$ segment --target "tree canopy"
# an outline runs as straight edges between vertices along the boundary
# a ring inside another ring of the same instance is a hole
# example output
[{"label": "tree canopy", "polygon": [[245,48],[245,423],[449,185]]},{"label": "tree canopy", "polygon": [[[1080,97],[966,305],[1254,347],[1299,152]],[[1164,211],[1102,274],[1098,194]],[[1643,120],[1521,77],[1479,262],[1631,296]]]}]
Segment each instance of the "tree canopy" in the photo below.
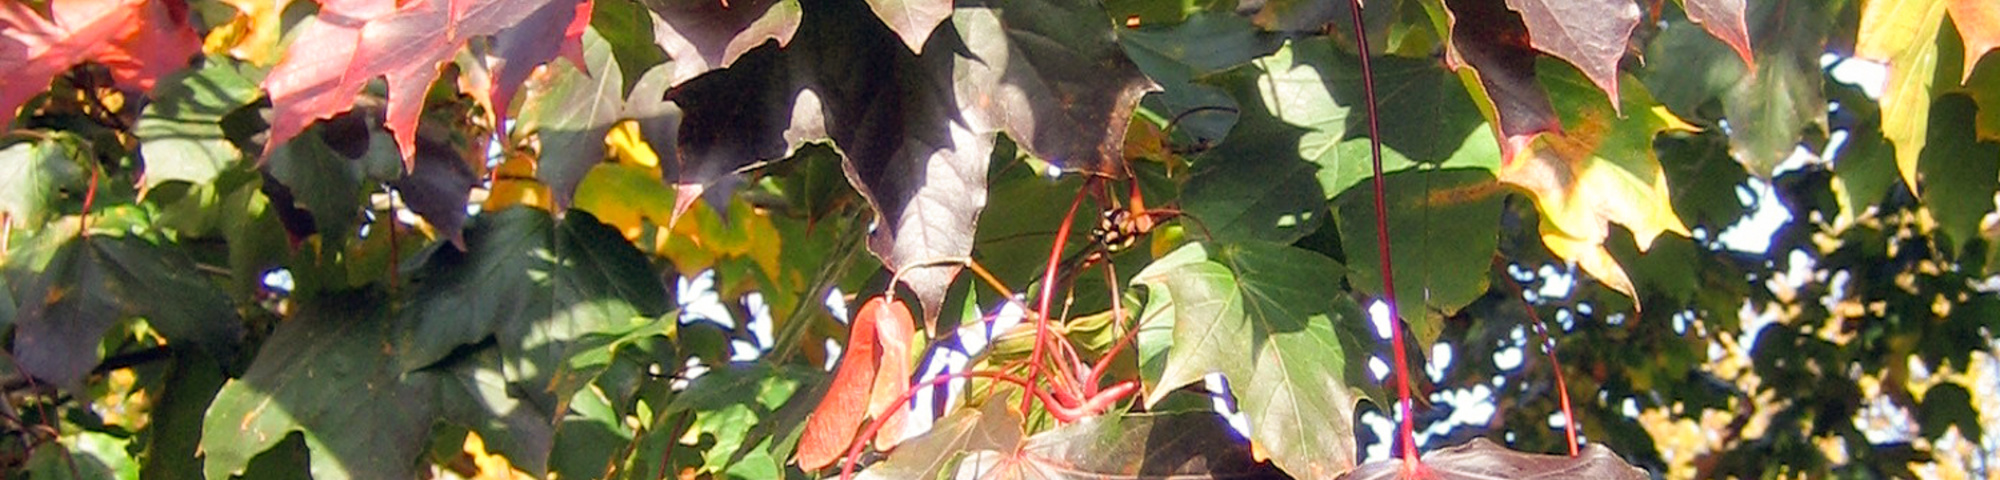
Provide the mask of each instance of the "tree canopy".
[{"label": "tree canopy", "polygon": [[1974,0],[903,0],[0,0],[0,441],[0,471],[10,478],[936,478],[987,473],[1002,478],[1407,478],[1421,473],[1518,478],[1986,477],[2000,458],[2000,342],[2000,59],[2000,3]]}]

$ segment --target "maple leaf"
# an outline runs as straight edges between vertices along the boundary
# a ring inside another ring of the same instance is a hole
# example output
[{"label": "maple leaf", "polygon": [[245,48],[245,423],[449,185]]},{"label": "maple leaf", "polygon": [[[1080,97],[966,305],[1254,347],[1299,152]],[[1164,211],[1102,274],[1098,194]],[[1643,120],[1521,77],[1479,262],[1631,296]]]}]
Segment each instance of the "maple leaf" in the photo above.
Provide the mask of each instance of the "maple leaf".
[{"label": "maple leaf", "polygon": [[[498,33],[517,25],[531,26],[519,41],[554,42],[555,38],[534,38],[533,32],[547,32],[538,26],[553,24],[571,25],[572,8],[542,8],[551,2],[560,6],[576,5],[579,0],[423,0],[400,2],[393,0],[346,0],[325,2],[317,15],[303,26],[298,38],[262,84],[272,102],[272,122],[264,156],[299,133],[310,123],[350,110],[359,91],[376,77],[386,77],[388,85],[387,120],[407,169],[414,167],[416,127],[426,93],[439,72],[439,67],[472,38]],[[511,59],[510,63],[526,68],[527,59]],[[522,49],[521,55],[537,54],[538,49]]]},{"label": "maple leaf", "polygon": [[957,70],[967,77],[955,83],[958,95],[973,106],[971,123],[976,132],[1003,130],[1032,154],[1071,169],[1116,176],[1123,175],[1123,139],[1140,96],[1158,89],[1111,39],[1112,30],[1095,3],[1036,0],[991,0],[960,3],[952,21],[964,40],[968,56],[957,57]]},{"label": "maple leaf", "polygon": [[118,86],[143,92],[151,89],[157,78],[186,66],[188,59],[199,51],[200,41],[188,24],[185,4],[158,0],[67,0],[50,3],[51,18],[44,18],[26,3],[13,1],[0,2],[0,32],[6,32],[0,43],[0,71],[7,72],[7,81],[0,85],[0,115],[6,115],[3,124],[10,124],[17,110],[28,100],[47,89],[50,80],[72,66],[92,60],[107,66]]},{"label": "maple leaf", "polygon": [[1942,0],[1914,0],[1910,1],[1875,1],[1864,4],[1856,40],[1855,57],[1888,63],[1890,70],[1886,86],[1880,99],[1883,136],[1894,144],[1897,167],[1907,186],[1914,192],[1918,189],[1918,159],[1926,140],[1926,128],[1933,96],[1934,69],[1938,52],[1936,40],[1945,12],[1946,2]]},{"label": "maple leaf", "polygon": [[787,45],[800,27],[803,11],[798,0],[739,0],[732,2],[697,0],[641,0],[643,4],[657,15],[655,23],[655,39],[673,60],[674,69],[670,75],[671,85],[678,85],[711,70],[727,67],[753,49],[772,41],[781,46]]},{"label": "maple leaf", "polygon": [[[1711,39],[1712,34],[1697,33],[1692,24],[1670,19],[1648,47],[1646,84],[1663,104],[1694,121],[1715,125],[1726,118],[1732,156],[1757,176],[1767,177],[1796,150],[1805,132],[1826,132],[1827,103],[1820,57],[1825,54],[1829,13],[1816,1],[1759,2],[1749,13],[1753,46],[1762,60],[1749,66],[1726,56],[1726,46]],[[1714,117],[1713,103],[1721,105],[1721,118]]]},{"label": "maple leaf", "polygon": [[1616,452],[1597,443],[1590,443],[1579,456],[1565,456],[1534,454],[1510,450],[1482,437],[1470,442],[1426,453],[1417,472],[1408,472],[1400,459],[1380,460],[1364,464],[1353,471],[1340,476],[1340,480],[1447,479],[1479,479],[1500,478],[1533,480],[1582,478],[1605,479],[1638,479],[1649,478],[1645,472],[1625,462]]},{"label": "maple leaf", "polygon": [[1567,61],[1581,70],[1588,79],[1610,97],[1614,110],[1619,110],[1618,63],[1626,51],[1632,30],[1639,23],[1640,9],[1632,0],[1506,0],[1508,7],[1519,12],[1530,33],[1530,42],[1535,48]]},{"label": "maple leaf", "polygon": [[[1425,4],[1435,26],[1450,33],[1445,64],[1460,75],[1482,112],[1492,123],[1500,145],[1503,163],[1510,163],[1538,135],[1560,131],[1562,125],[1546,93],[1536,81],[1535,58],[1539,55],[1526,44],[1527,28],[1514,12],[1499,8],[1499,4],[1488,0],[1449,0],[1449,5]],[[1461,17],[1480,21],[1458,22]]]},{"label": "maple leaf", "polygon": [[[475,95],[481,97],[489,113],[495,117],[492,125],[506,125],[508,107],[516,91],[536,67],[560,56],[579,68],[586,66],[582,50],[582,36],[590,23],[593,4],[592,0],[582,0],[572,5],[561,2],[550,2],[542,5],[522,23],[502,30],[494,35],[491,44],[491,51],[481,57],[482,62],[490,73]],[[560,42],[548,42],[552,38],[561,38]]]},{"label": "maple leaf", "polygon": [[1984,0],[1951,0],[1946,7],[1964,42],[1964,58],[1961,85],[1969,82],[1975,67],[1986,53],[2000,48],[2000,3]]},{"label": "maple leaf", "polygon": [[1753,58],[1745,16],[1745,0],[1679,0],[1690,19],[1699,24],[1712,35],[1732,48],[1747,67],[1756,68],[1756,64]]},{"label": "maple leaf", "polygon": [[913,52],[922,53],[926,40],[943,21],[951,17],[954,3],[950,0],[868,0],[868,4],[878,17],[890,27]]},{"label": "maple leaf", "polygon": [[[845,174],[878,215],[867,246],[919,299],[927,327],[935,322],[946,287],[962,267],[948,261],[970,254],[977,219],[986,202],[986,171],[997,133],[1005,131],[1030,153],[1069,168],[1113,175],[1122,174],[1124,134],[1140,96],[1152,86],[1114,42],[1110,26],[1094,5],[1050,5],[1026,0],[957,5],[951,29],[936,29],[920,55],[902,46],[894,31],[878,22],[813,21],[845,15],[867,15],[860,2],[806,3],[805,8],[848,9],[805,15],[794,46],[745,55],[729,68],[678,86],[668,97],[686,112],[679,131],[677,170],[703,176],[782,158],[805,143],[830,138],[844,156]],[[1050,8],[1071,13],[1048,16]]]},{"label": "maple leaf", "polygon": [[1632,281],[1602,245],[1610,233],[1609,222],[1627,226],[1642,251],[1649,248],[1655,238],[1668,231],[1685,235],[1689,232],[1672,209],[1664,172],[1651,145],[1654,137],[1664,131],[1694,131],[1653,99],[1643,87],[1634,88],[1623,98],[1631,114],[1621,117],[1588,90],[1594,86],[1564,69],[1545,62],[1540,69],[1555,97],[1564,101],[1558,111],[1565,113],[1565,134],[1547,136],[1518,161],[1502,168],[1500,179],[1533,191],[1543,215],[1543,241],[1556,256],[1575,262],[1607,286],[1637,299]]}]

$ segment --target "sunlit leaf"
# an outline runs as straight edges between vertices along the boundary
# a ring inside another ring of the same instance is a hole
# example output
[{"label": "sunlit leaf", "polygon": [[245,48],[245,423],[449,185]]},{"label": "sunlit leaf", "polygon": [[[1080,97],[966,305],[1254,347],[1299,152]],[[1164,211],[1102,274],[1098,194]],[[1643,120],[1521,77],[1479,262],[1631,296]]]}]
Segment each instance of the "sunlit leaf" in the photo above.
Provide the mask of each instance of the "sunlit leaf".
[{"label": "sunlit leaf", "polygon": [[655,39],[673,60],[670,85],[679,85],[706,72],[730,66],[749,51],[767,43],[787,46],[800,27],[803,8],[798,0],[739,0],[732,2],[685,0],[639,0],[656,14]]},{"label": "sunlit leaf", "polygon": [[1190,244],[1160,259],[1136,276],[1133,283],[1168,292],[1173,300],[1174,337],[1157,390],[1148,393],[1147,404],[1158,403],[1170,389],[1189,384],[1212,372],[1231,378],[1230,389],[1249,421],[1250,439],[1283,470],[1301,476],[1328,476],[1347,470],[1356,463],[1351,411],[1364,393],[1373,389],[1355,354],[1372,350],[1373,338],[1366,333],[1360,310],[1349,298],[1328,287],[1323,279],[1346,271],[1331,259],[1298,248],[1256,243],[1233,244]]},{"label": "sunlit leaf", "polygon": [[44,18],[30,3],[10,1],[0,5],[0,30],[7,31],[7,41],[0,43],[0,71],[7,72],[7,81],[0,92],[0,123],[11,124],[19,107],[48,87],[51,79],[77,64],[93,60],[105,64],[118,85],[143,92],[152,89],[157,79],[186,65],[187,60],[199,51],[200,40],[188,23],[186,6],[163,0],[74,0],[48,4],[53,18]]},{"label": "sunlit leaf", "polygon": [[[670,67],[662,66],[646,71],[632,88],[629,99],[613,92],[623,92],[624,66],[619,64],[609,43],[594,28],[583,35],[582,58],[587,65],[551,66],[547,76],[539,78],[529,86],[530,98],[523,104],[518,131],[536,136],[540,145],[534,177],[547,185],[558,210],[569,208],[585,178],[606,156],[606,136],[620,120],[635,119],[642,125],[643,135],[658,154],[670,156],[674,141],[673,133],[679,124],[679,109],[658,99],[666,90],[665,79]],[[663,217],[654,220],[663,226],[669,218]]]},{"label": "sunlit leaf", "polygon": [[1756,63],[1752,54],[1751,41],[1745,19],[1745,0],[1676,0],[1684,9],[1690,19],[1699,24],[1714,37],[1730,47],[1741,59],[1745,65],[1754,67]]},{"label": "sunlit leaf", "polygon": [[1688,235],[1687,229],[1673,210],[1664,172],[1652,146],[1654,137],[1662,132],[1693,130],[1656,101],[1635,81],[1622,98],[1627,106],[1622,117],[1600,98],[1588,94],[1591,85],[1578,76],[1562,72],[1559,66],[1541,71],[1565,121],[1564,135],[1545,137],[1528,156],[1501,170],[1500,179],[1534,192],[1544,219],[1541,225],[1544,243],[1558,257],[1573,261],[1613,289],[1636,298],[1630,279],[1602,247],[1612,222],[1630,229],[1641,250],[1649,247],[1656,236],[1669,232]]},{"label": "sunlit leaf", "polygon": [[894,31],[912,51],[922,54],[926,40],[938,26],[952,15],[953,7],[951,0],[869,0],[868,4],[875,14]]},{"label": "sunlit leaf", "polygon": [[[441,66],[471,39],[497,33],[538,16],[563,16],[557,20],[534,18],[535,23],[567,24],[573,9],[542,7],[546,4],[574,5],[577,0],[482,0],[470,2],[431,0],[402,2],[371,0],[325,4],[313,19],[301,26],[283,61],[263,81],[272,103],[272,122],[264,153],[266,157],[300,133],[313,121],[329,118],[352,109],[358,92],[376,77],[388,78],[387,125],[407,166],[415,159],[416,122],[422,111],[423,100]],[[565,37],[551,38],[523,38],[518,41],[558,43]],[[530,59],[521,59],[519,67],[528,69]]]},{"label": "sunlit leaf", "polygon": [[1147,96],[1141,105],[1163,115],[1174,115],[1177,119],[1175,133],[1185,133],[1200,142],[1221,140],[1239,116],[1236,102],[1220,87],[1206,84],[1198,79],[1273,53],[1280,45],[1280,36],[1254,30],[1246,19],[1226,14],[1198,14],[1177,25],[1123,31],[1118,38],[1125,52],[1143,72],[1164,88],[1159,94]]},{"label": "sunlit leaf", "polygon": [[1960,83],[1968,82],[1973,73],[1974,68],[1987,53],[2000,48],[2000,4],[1975,0],[1950,0],[1946,7],[1948,13],[1964,42],[1964,72]]},{"label": "sunlit leaf", "polygon": [[5,226],[14,227],[30,227],[44,224],[55,213],[60,201],[71,196],[65,192],[82,185],[89,175],[82,164],[74,157],[74,147],[55,140],[16,143],[0,148],[0,216],[6,216]]},{"label": "sunlit leaf", "polygon": [[393,334],[399,352],[397,364],[408,372],[434,363],[460,348],[490,337],[498,342],[507,379],[528,387],[515,393],[543,405],[558,405],[590,378],[563,365],[570,356],[605,340],[595,335],[615,331],[634,317],[652,317],[665,312],[666,289],[648,268],[643,256],[617,233],[585,212],[572,212],[559,221],[540,210],[517,208],[483,215],[465,233],[467,249],[436,248],[412,281],[413,297],[399,312]]},{"label": "sunlit leaf", "polygon": [[926,433],[907,441],[890,457],[858,473],[855,478],[866,480],[924,479],[935,478],[960,455],[982,451],[1001,452],[1009,451],[1021,445],[1023,434],[1023,417],[1010,406],[1014,403],[996,397],[978,408],[961,407],[938,419]]},{"label": "sunlit leaf", "polygon": [[414,478],[419,475],[418,459],[436,416],[434,381],[427,375],[406,375],[396,362],[391,315],[383,298],[378,294],[350,293],[299,306],[301,311],[274,331],[242,378],[228,381],[209,408],[201,444],[207,477],[220,478],[243,473],[254,456],[276,445],[292,432],[302,433],[310,453],[313,478],[323,479]]},{"label": "sunlit leaf", "polygon": [[228,138],[220,122],[226,115],[255,101],[260,93],[250,76],[232,61],[212,56],[202,68],[170,76],[154,91],[157,100],[147,105],[133,131],[141,141],[140,148],[146,167],[142,188],[149,190],[165,182],[178,180],[198,185],[212,182],[220,172],[242,159],[244,155]]},{"label": "sunlit leaf", "polygon": [[1914,191],[1919,191],[1918,160],[1927,138],[1925,128],[1929,120],[1938,50],[1936,41],[1948,2],[1941,0],[1917,0],[1913,1],[1873,1],[1864,4],[1854,56],[1889,64],[1889,70],[1886,87],[1879,100],[1884,136],[1895,146],[1898,169],[1907,185]]}]

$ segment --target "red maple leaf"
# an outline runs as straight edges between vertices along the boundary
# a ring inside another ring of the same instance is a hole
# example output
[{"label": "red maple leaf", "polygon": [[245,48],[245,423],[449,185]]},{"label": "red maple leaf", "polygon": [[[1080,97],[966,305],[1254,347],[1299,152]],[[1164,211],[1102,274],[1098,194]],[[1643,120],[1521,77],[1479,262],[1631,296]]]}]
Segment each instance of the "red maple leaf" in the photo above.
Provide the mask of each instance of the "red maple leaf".
[{"label": "red maple leaf", "polygon": [[[418,0],[399,2],[395,0],[323,0],[320,12],[302,31],[264,83],[273,105],[273,116],[266,156],[312,123],[350,110],[359,91],[375,77],[386,77],[388,85],[386,123],[395,138],[407,168],[414,157],[416,126],[427,90],[438,75],[440,66],[473,38],[495,34],[511,28],[527,28],[547,34],[560,33],[560,38],[539,38],[544,41],[566,44],[556,51],[578,51],[581,28],[539,29],[546,22],[565,26],[588,21],[588,0]],[[510,59],[509,68],[528,68],[554,57],[550,49],[524,49],[525,58]],[[513,85],[495,84],[484,95],[513,90]],[[553,3],[577,8],[543,8]],[[503,83],[513,76],[499,76]]]},{"label": "red maple leaf", "polygon": [[186,66],[188,58],[199,51],[200,39],[186,23],[186,5],[179,0],[68,0],[50,3],[51,16],[47,19],[23,2],[0,0],[0,72],[6,72],[6,80],[0,83],[0,112],[7,116],[0,124],[9,123],[19,106],[47,88],[51,79],[76,64],[92,61],[108,66],[117,86],[142,92],[150,90],[157,78]]}]

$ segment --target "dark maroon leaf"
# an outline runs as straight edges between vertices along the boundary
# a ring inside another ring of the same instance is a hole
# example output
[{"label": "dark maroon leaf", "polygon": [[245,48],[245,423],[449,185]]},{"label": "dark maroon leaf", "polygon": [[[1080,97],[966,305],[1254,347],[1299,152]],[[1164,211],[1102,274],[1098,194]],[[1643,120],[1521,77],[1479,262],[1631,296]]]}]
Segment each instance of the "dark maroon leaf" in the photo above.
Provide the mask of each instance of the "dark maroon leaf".
[{"label": "dark maroon leaf", "polygon": [[1576,457],[1518,452],[1501,447],[1484,438],[1478,438],[1468,443],[1424,454],[1422,465],[1415,476],[1407,474],[1400,459],[1383,460],[1366,463],[1340,478],[1344,480],[1430,479],[1435,480],[1466,479],[1507,479],[1524,480],[1547,479],[1640,479],[1650,478],[1645,472],[1628,464],[1610,449],[1595,443],[1586,446],[1580,455]]},{"label": "dark maroon leaf", "polygon": [[580,2],[549,2],[539,5],[536,10],[520,23],[507,27],[492,36],[490,52],[482,58],[489,73],[484,91],[476,92],[486,97],[485,102],[497,119],[494,125],[506,125],[508,107],[516,91],[535,68],[560,56],[580,67],[584,65],[581,47],[583,28],[590,23],[593,2],[585,0]]},{"label": "dark maroon leaf", "polygon": [[439,236],[448,239],[458,248],[465,248],[461,233],[467,214],[466,208],[471,190],[480,182],[470,164],[447,142],[425,135],[417,137],[418,145],[414,168],[402,177],[389,183],[398,193],[403,204],[430,224]]},{"label": "dark maroon leaf", "polygon": [[731,2],[716,0],[641,0],[645,5],[659,16],[655,26],[656,40],[673,60],[671,83],[677,85],[709,71],[727,67],[753,49],[772,40],[781,46],[787,45],[800,27],[802,10],[798,0],[738,0]]},{"label": "dark maroon leaf", "polygon": [[[794,71],[807,72],[806,89],[823,107],[823,130],[845,154],[847,178],[877,211],[878,219],[867,245],[921,301],[925,326],[933,327],[946,290],[961,266],[933,263],[970,254],[978,216],[986,202],[986,172],[995,139],[994,131],[977,129],[968,118],[977,114],[982,98],[964,96],[965,82],[954,82],[953,54],[963,49],[957,45],[944,45],[918,57],[895,44],[896,38],[878,25],[810,23],[800,36],[820,45],[843,45],[841,49],[795,58]],[[795,119],[794,128],[812,129],[811,118]],[[888,82],[876,72],[901,72],[900,78]],[[953,43],[944,29],[932,41]]]},{"label": "dark maroon leaf", "polygon": [[950,28],[936,29],[921,56],[902,46],[895,33],[881,23],[838,20],[866,14],[863,1],[807,2],[808,12],[792,47],[747,55],[731,68],[684,84],[669,97],[687,112],[680,129],[676,183],[682,185],[785,156],[808,140],[831,139],[845,156],[848,177],[879,215],[868,246],[921,300],[926,326],[934,322],[945,289],[961,267],[937,262],[964,257],[970,252],[974,224],[985,203],[985,175],[996,132],[1006,131],[1036,155],[1069,168],[1121,175],[1123,135],[1139,96],[1153,85],[1124,56],[1110,34],[1110,26],[1094,5],[1046,5],[1031,1],[960,4]]},{"label": "dark maroon leaf", "polygon": [[[1626,52],[1632,30],[1638,24],[1641,14],[1639,7],[1633,0],[1506,0],[1508,7],[1520,14],[1530,33],[1530,42],[1535,48],[1567,61],[1581,70],[1590,81],[1609,96],[1614,107],[1619,105],[1618,64]],[[1476,21],[1483,17],[1467,17]]]},{"label": "dark maroon leaf", "polygon": [[1446,61],[1453,69],[1472,68],[1494,109],[1494,123],[1498,125],[1503,162],[1512,160],[1536,135],[1560,130],[1561,124],[1544,90],[1540,87],[1535,75],[1535,52],[1526,43],[1527,30],[1516,13],[1506,10],[1497,0],[1447,0],[1451,16],[1456,19],[1479,19],[1475,21],[1455,21],[1451,27],[1451,48]]},{"label": "dark maroon leaf", "polygon": [[1143,75],[1113,40],[1115,34],[1096,2],[1032,0],[985,0],[960,3],[952,21],[965,42],[965,55],[958,59],[956,89],[974,131],[1003,130],[1032,154],[1068,169],[1118,176],[1123,174],[1122,149],[1128,122],[1141,96],[1159,87]]}]

